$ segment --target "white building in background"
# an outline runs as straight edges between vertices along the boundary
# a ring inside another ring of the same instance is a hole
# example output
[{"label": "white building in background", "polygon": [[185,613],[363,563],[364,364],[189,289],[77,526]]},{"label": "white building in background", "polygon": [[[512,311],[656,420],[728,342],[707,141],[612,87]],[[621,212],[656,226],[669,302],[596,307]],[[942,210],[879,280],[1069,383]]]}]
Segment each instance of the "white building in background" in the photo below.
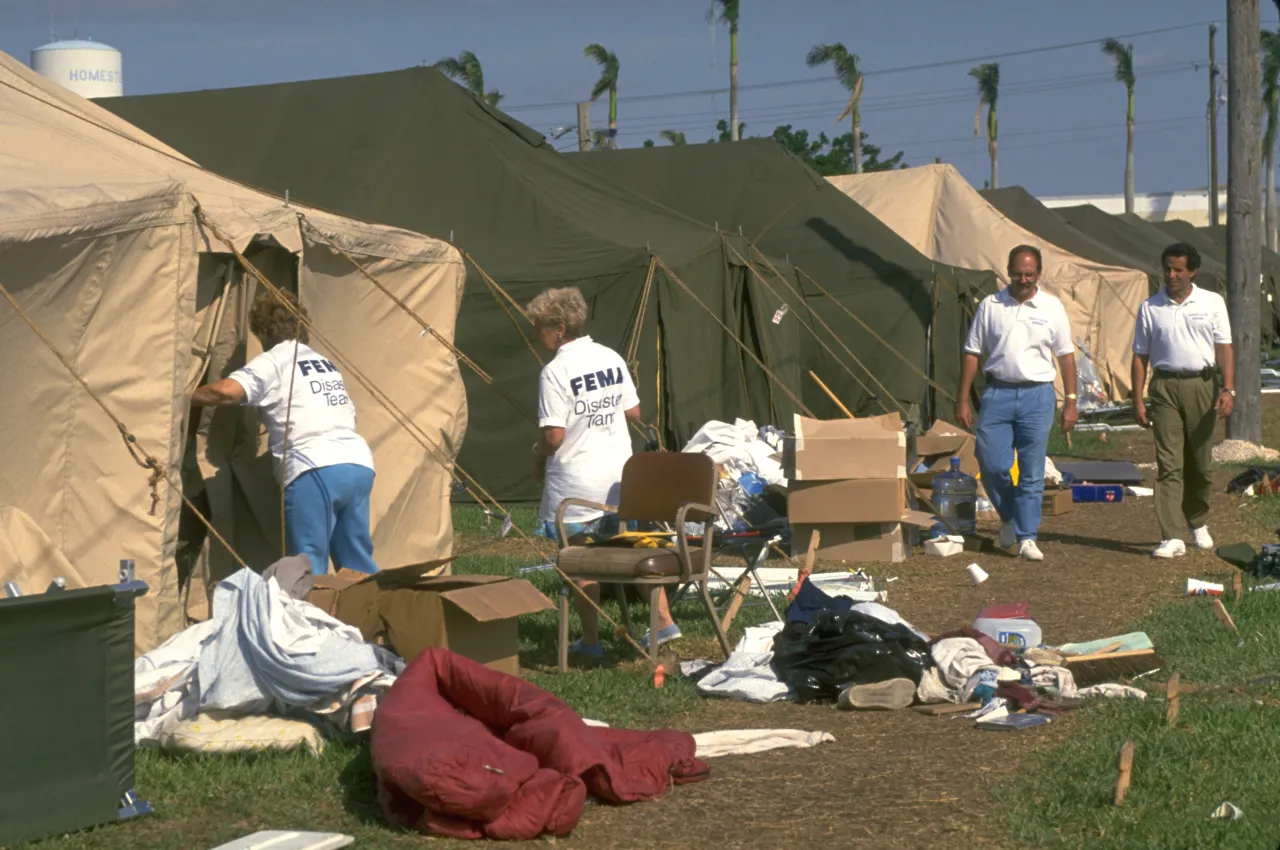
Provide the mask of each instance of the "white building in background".
[{"label": "white building in background", "polygon": [[[1209,193],[1207,189],[1170,192],[1136,194],[1134,200],[1134,213],[1147,221],[1162,221],[1172,219],[1185,220],[1197,226],[1207,226],[1210,222]],[[1124,213],[1124,195],[1043,197],[1038,199],[1047,207],[1064,207],[1091,204],[1110,214]],[[1227,194],[1224,188],[1219,193],[1219,222],[1225,224],[1227,211]]]},{"label": "white building in background", "polygon": [[34,71],[57,82],[77,94],[86,98],[123,96],[122,54],[106,44],[83,40],[56,41],[34,49],[31,53],[31,66]]}]

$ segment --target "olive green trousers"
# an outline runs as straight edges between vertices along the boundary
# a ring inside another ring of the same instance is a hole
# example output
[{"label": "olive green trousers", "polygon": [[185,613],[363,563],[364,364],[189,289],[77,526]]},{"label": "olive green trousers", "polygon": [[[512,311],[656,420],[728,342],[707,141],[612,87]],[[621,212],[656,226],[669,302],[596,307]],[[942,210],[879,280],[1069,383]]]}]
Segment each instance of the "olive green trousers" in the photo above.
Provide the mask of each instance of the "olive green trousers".
[{"label": "olive green trousers", "polygon": [[1204,526],[1207,520],[1212,483],[1212,463],[1211,442],[1217,419],[1215,380],[1203,377],[1174,378],[1156,375],[1149,385],[1150,404],[1149,413],[1155,440],[1158,475],[1155,491],[1156,511],[1162,540],[1184,539],[1188,530]]}]

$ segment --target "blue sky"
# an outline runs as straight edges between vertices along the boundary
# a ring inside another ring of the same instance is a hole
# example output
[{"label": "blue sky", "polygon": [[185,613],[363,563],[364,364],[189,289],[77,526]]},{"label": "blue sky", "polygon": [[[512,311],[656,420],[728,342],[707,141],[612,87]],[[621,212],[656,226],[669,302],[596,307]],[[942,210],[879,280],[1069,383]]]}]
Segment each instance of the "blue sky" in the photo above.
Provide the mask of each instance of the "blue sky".
[{"label": "blue sky", "polygon": [[[401,68],[471,49],[482,58],[489,87],[504,92],[503,109],[542,132],[575,122],[573,102],[587,99],[597,68],[581,55],[583,45],[598,40],[620,56],[620,144],[635,147],[665,128],[684,131],[692,142],[712,137],[716,118],[727,117],[728,96],[708,92],[728,85],[728,36],[724,28],[708,25],[705,0],[453,0],[0,0],[0,49],[22,60],[51,36],[93,38],[123,51],[126,94],[144,94],[348,75]],[[1224,0],[904,0],[876,4],[838,0],[742,0],[740,84],[741,102],[747,135],[767,135],[779,123],[835,134],[845,95],[828,71],[807,68],[803,57],[814,43],[839,40],[859,56],[866,76],[862,125],[873,143],[906,153],[909,164],[925,164],[940,156],[980,187],[988,172],[985,143],[972,137],[977,94],[966,63],[921,70],[894,69],[1226,19]],[[1002,185],[1021,184],[1038,195],[1119,193],[1122,189],[1125,97],[1108,57],[1094,44],[1001,59],[1002,94],[999,103]],[[1207,184],[1207,27],[1197,27],[1133,38],[1137,77],[1137,190],[1195,189]],[[1262,0],[1263,27],[1277,26],[1276,7]],[[1218,61],[1225,70],[1225,26],[1219,26]],[[605,125],[607,105],[593,107],[593,125]],[[1223,110],[1220,175],[1226,178]]]}]

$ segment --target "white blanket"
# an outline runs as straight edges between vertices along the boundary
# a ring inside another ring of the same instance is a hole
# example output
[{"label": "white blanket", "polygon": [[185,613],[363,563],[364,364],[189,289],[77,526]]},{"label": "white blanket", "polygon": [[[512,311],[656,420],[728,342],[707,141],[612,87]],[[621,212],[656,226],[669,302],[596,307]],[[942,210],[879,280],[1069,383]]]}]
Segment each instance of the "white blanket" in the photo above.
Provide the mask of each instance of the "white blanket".
[{"label": "white blanket", "polygon": [[179,724],[205,709],[227,710],[243,715],[313,714],[360,732],[372,715],[370,697],[390,687],[404,663],[389,652],[364,642],[359,631],[334,619],[308,603],[292,599],[272,580],[264,580],[246,567],[219,584],[215,590],[212,619],[189,628],[135,661],[135,738],[138,743],[155,743]]},{"label": "white blanket", "polygon": [[784,729],[754,729],[750,730],[722,730],[693,734],[697,749],[696,756],[703,759],[731,755],[752,754],[782,748],[807,748],[835,740],[834,736],[827,732]]},{"label": "white blanket", "polygon": [[722,465],[735,479],[746,471],[754,472],[768,484],[786,485],[787,481],[783,474],[781,464],[771,458],[778,450],[760,438],[760,430],[753,421],[737,419],[732,425],[718,421],[707,422],[683,448],[683,452],[705,453],[715,462]]}]

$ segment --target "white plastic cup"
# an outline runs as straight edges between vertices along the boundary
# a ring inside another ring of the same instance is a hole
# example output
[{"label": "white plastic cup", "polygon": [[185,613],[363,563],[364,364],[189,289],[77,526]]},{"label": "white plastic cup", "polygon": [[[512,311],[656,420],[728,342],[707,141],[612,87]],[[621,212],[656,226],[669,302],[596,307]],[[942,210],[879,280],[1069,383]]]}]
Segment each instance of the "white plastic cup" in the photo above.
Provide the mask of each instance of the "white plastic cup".
[{"label": "white plastic cup", "polygon": [[1207,582],[1188,577],[1186,587],[1185,596],[1223,596],[1225,588],[1223,584]]},{"label": "white plastic cup", "polygon": [[989,576],[977,563],[971,563],[967,568],[968,575],[974,585],[979,585],[985,581]]}]

